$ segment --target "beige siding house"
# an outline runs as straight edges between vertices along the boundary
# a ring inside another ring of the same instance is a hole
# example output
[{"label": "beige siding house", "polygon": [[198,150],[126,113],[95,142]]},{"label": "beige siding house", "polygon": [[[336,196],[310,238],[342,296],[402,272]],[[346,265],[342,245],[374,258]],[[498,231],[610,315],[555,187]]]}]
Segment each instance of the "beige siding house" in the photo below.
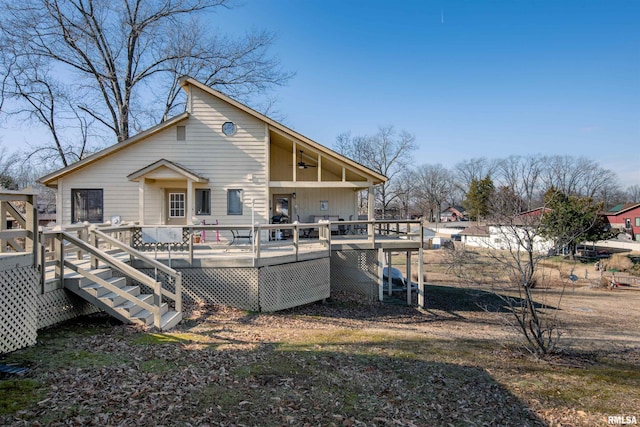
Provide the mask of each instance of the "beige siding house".
[{"label": "beige siding house", "polygon": [[[357,218],[357,192],[364,189],[372,190],[374,186],[385,181],[385,177],[349,159],[222,94],[190,78],[183,78],[180,83],[188,96],[187,111],[125,141],[118,143],[83,160],[41,178],[39,182],[57,189],[57,224],[64,225],[85,221],[100,223],[109,221],[114,218],[143,225],[182,225],[205,222],[209,224],[251,224],[252,219],[261,224],[269,223],[274,215],[285,215],[288,221],[310,222],[322,216],[346,219]],[[373,203],[370,197],[369,218],[373,218]]]}]

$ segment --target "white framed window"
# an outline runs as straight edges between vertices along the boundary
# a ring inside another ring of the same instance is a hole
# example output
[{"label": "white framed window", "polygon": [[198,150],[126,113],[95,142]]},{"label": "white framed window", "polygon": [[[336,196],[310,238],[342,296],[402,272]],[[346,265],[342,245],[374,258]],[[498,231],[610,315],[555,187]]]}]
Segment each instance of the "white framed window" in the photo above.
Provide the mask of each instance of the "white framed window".
[{"label": "white framed window", "polygon": [[185,218],[186,202],[186,193],[169,193],[169,218]]},{"label": "white framed window", "polygon": [[242,189],[229,189],[227,192],[227,215],[243,215],[242,193]]},{"label": "white framed window", "polygon": [[196,189],[195,193],[196,201],[195,199],[196,207],[195,205],[197,215],[210,215],[211,213],[210,193],[210,189]]}]

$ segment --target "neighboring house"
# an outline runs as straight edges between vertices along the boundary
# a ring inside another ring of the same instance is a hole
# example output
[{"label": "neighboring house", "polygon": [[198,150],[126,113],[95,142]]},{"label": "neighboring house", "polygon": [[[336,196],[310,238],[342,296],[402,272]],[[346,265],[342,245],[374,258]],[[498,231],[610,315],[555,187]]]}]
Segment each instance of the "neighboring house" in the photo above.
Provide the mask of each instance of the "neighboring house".
[{"label": "neighboring house", "polygon": [[632,240],[640,241],[640,203],[636,203],[634,204],[621,204],[613,207],[606,212],[604,214],[612,228],[620,229],[620,232],[624,233]]},{"label": "neighboring house", "polygon": [[451,222],[462,221],[467,219],[466,210],[461,206],[450,206],[444,210],[440,214],[440,222]]},{"label": "neighboring house", "polygon": [[[509,224],[500,223],[481,225],[472,225],[460,233],[461,241],[465,244],[470,246],[504,250],[520,247],[520,242],[527,242],[528,238],[524,232],[530,227],[535,227],[542,215],[550,210],[547,208],[538,208],[529,211],[523,212],[511,218]],[[547,253],[554,245],[553,241],[542,237],[538,235],[534,235],[532,242],[534,252],[541,253]],[[523,246],[520,250],[526,250]]]},{"label": "neighboring house", "polygon": [[[137,135],[107,148],[76,163],[40,178],[40,182],[57,190],[57,224],[64,225],[80,222],[102,223],[118,217],[123,222],[137,222],[141,225],[184,225],[194,223],[248,225],[252,222],[269,223],[274,216],[289,221],[309,222],[318,217],[358,218],[357,191],[365,189],[370,190],[388,179],[191,78],[181,78],[181,85],[188,98],[185,112]],[[373,218],[373,191],[369,191],[369,218]]]},{"label": "neighboring house", "polygon": [[458,233],[461,237],[461,242],[467,245],[477,247],[482,247],[486,248],[491,247],[491,238],[490,227],[485,225],[473,225]]}]

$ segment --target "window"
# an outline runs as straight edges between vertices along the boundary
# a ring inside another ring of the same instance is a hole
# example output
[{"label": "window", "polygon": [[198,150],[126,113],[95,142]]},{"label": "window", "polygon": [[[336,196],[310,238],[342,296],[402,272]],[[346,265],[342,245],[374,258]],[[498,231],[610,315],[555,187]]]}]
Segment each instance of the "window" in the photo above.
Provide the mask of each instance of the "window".
[{"label": "window", "polygon": [[636,217],[635,220],[635,225],[636,227],[640,227],[640,217]]},{"label": "window", "polygon": [[243,215],[242,196],[242,189],[230,189],[227,193],[227,215]]},{"label": "window", "polygon": [[103,222],[103,189],[71,189],[72,205],[72,222],[83,222],[87,221],[93,223],[99,223]]},{"label": "window", "polygon": [[210,189],[196,189],[195,193],[196,199],[195,204],[196,202],[196,211],[197,215],[211,215],[210,202]]},{"label": "window", "polygon": [[177,134],[176,135],[177,141],[186,141],[186,126],[177,126],[176,129]]},{"label": "window", "polygon": [[169,218],[185,218],[185,205],[186,197],[185,193],[169,193]]}]

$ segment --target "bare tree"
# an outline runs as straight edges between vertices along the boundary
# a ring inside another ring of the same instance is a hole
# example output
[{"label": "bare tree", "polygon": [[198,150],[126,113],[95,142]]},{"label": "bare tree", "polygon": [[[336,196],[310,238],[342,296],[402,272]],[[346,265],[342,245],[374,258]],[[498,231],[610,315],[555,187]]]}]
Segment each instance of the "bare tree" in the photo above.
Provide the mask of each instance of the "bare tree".
[{"label": "bare tree", "polygon": [[636,184],[632,185],[627,188],[627,197],[629,202],[632,203],[636,203],[640,202],[640,185]]},{"label": "bare tree", "polygon": [[602,168],[595,162],[584,157],[576,157],[568,156],[548,156],[541,158],[545,165],[541,178],[543,185],[544,191],[551,188],[556,189],[568,195],[582,196],[600,199],[603,193],[612,187],[617,186],[616,181],[616,175],[612,171]]},{"label": "bare tree", "polygon": [[524,201],[524,205],[525,209],[529,210],[534,208],[537,202],[541,202],[543,189],[540,188],[541,183],[540,178],[544,168],[543,162],[541,156],[510,156],[496,162],[496,170],[495,179],[501,185],[509,188]]},{"label": "bare tree", "polygon": [[385,176],[389,179],[386,183],[377,187],[376,196],[383,218],[386,211],[392,203],[396,202],[403,189],[395,184],[395,179],[408,168],[412,161],[412,154],[417,148],[415,141],[415,136],[406,131],[397,132],[393,126],[380,127],[375,135],[369,136],[359,136],[353,137],[347,132],[342,134],[337,137],[335,148],[340,153],[350,157],[356,161]]},{"label": "bare tree", "polygon": [[483,158],[475,158],[468,160],[464,160],[455,165],[454,169],[454,173],[456,180],[456,184],[461,192],[466,195],[473,180],[479,181],[488,176],[492,176],[496,169],[496,161],[481,157]]},{"label": "bare tree", "polygon": [[[3,18],[0,22],[2,54],[3,97],[16,97],[23,100],[36,116],[49,116],[63,94],[72,104],[76,112],[81,111],[85,116],[82,121],[88,124],[90,118],[112,132],[121,141],[128,138],[132,132],[156,123],[174,111],[180,103],[177,78],[186,73],[232,96],[241,97],[287,82],[292,75],[281,70],[278,61],[268,56],[268,50],[274,39],[271,33],[257,31],[237,40],[210,33],[211,24],[203,25],[200,20],[208,13],[230,7],[232,0],[177,0],[158,2],[147,0],[116,0],[112,2],[98,2],[91,0],[25,0],[18,3],[8,0],[2,0]],[[37,93],[47,87],[51,89],[51,96],[56,96],[55,102],[34,105],[23,95]],[[63,151],[64,143],[56,142],[58,150]],[[85,155],[82,151],[74,153],[77,158]],[[56,131],[57,127],[48,126],[50,131]]]},{"label": "bare tree", "polygon": [[[508,313],[504,319],[505,323],[511,326],[522,339],[521,344],[527,350],[536,355],[543,355],[554,351],[562,335],[562,325],[558,322],[557,314],[565,287],[565,281],[557,291],[547,286],[537,286],[550,275],[544,273],[541,261],[547,257],[548,242],[541,234],[542,228],[539,215],[512,213],[518,211],[520,202],[512,191],[498,191],[492,201],[495,205],[492,210],[495,215],[489,220],[492,237],[484,241],[485,250],[472,250],[467,246],[458,247],[450,251],[450,270],[472,287],[482,284],[488,284],[493,292],[503,303]],[[552,306],[548,304],[552,296],[558,298]],[[513,203],[517,204],[510,208],[506,207]],[[534,288],[543,288],[535,292]]]},{"label": "bare tree", "polygon": [[410,218],[412,213],[412,209],[416,202],[416,196],[418,193],[418,182],[415,169],[407,168],[401,172],[397,180],[395,180],[394,189],[394,193],[397,194],[397,202],[399,206],[399,210],[403,218]]},{"label": "bare tree", "polygon": [[420,206],[427,210],[423,211],[428,214],[429,221],[434,221],[439,222],[441,212],[443,208],[443,204],[450,196],[454,188],[454,180],[452,172],[451,172],[440,164],[431,165],[427,164],[418,167],[416,171],[416,191]]}]

